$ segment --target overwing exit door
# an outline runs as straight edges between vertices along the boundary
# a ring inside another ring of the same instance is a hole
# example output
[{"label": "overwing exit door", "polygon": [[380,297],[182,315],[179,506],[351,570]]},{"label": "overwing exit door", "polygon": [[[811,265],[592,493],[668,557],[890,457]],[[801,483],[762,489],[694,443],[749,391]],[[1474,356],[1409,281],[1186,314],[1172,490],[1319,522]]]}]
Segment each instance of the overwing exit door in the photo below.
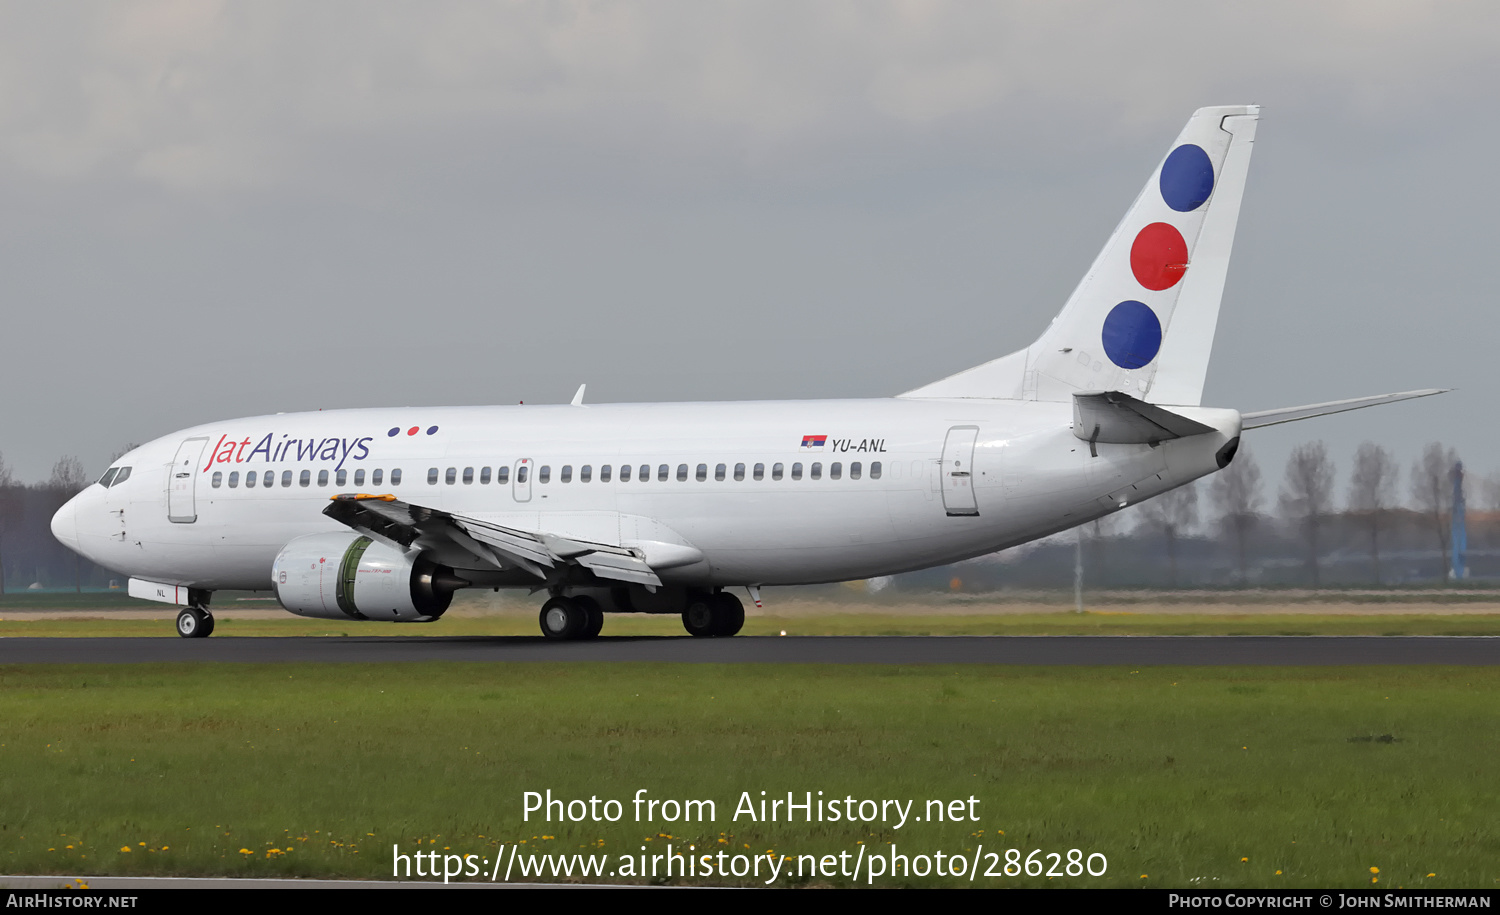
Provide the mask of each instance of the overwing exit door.
[{"label": "overwing exit door", "polygon": [[941,490],[946,511],[949,516],[975,516],[979,514],[975,497],[973,473],[973,455],[978,432],[978,426],[955,426],[948,431],[940,464]]}]

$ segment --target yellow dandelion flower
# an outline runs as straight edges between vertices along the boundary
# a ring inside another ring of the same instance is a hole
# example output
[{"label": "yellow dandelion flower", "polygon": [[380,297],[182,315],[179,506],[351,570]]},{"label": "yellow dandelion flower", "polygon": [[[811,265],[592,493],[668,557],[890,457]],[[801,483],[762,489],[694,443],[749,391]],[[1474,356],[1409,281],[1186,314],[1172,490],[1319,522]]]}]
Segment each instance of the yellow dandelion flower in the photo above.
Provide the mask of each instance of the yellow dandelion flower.
[{"label": "yellow dandelion flower", "polygon": [[1380,868],[1371,866],[1368,871],[1372,874],[1378,874]]},{"label": "yellow dandelion flower", "polygon": [[131,852],[131,848],[128,846],[122,846],[120,850],[123,853],[127,853]]}]

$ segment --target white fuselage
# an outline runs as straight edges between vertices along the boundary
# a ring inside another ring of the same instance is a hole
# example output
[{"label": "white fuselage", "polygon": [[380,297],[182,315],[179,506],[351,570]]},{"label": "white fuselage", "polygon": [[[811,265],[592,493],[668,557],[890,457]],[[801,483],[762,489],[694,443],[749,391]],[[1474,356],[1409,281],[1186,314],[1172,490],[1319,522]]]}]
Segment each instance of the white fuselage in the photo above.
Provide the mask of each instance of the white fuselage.
[{"label": "white fuselage", "polygon": [[92,560],[134,578],[206,589],[269,589],[274,557],[294,537],[347,529],[321,513],[335,493],[390,493],[402,501],[524,530],[605,543],[681,544],[702,558],[661,570],[663,582],[687,585],[769,585],[838,581],[897,573],[980,555],[1066,529],[1215,471],[1216,453],[1240,433],[1238,412],[1175,407],[1218,431],[1157,444],[1090,444],[1073,435],[1071,403],[900,398],[826,401],[365,409],[265,416],[201,425],[157,439],[117,459],[131,476],[115,486],[92,485],[61,510],[53,524],[58,537]]}]

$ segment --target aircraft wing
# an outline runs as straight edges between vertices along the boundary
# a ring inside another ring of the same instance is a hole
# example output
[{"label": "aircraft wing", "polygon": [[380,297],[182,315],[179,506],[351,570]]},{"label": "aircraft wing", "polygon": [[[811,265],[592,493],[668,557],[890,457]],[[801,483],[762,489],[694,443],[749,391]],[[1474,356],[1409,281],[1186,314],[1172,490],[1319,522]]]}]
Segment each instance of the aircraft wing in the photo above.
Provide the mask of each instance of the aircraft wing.
[{"label": "aircraft wing", "polygon": [[1316,404],[1246,413],[1242,414],[1242,428],[1246,430],[1389,403],[1446,393],[1448,389],[1424,389],[1412,391],[1370,396]]},{"label": "aircraft wing", "polygon": [[445,512],[401,501],[392,495],[347,494],[334,495],[324,514],[361,533],[405,549],[414,547],[456,547],[484,563],[501,569],[519,567],[545,581],[566,565],[585,567],[599,577],[657,587],[663,584],[640,551],[616,544],[601,543],[512,528],[460,514]]}]

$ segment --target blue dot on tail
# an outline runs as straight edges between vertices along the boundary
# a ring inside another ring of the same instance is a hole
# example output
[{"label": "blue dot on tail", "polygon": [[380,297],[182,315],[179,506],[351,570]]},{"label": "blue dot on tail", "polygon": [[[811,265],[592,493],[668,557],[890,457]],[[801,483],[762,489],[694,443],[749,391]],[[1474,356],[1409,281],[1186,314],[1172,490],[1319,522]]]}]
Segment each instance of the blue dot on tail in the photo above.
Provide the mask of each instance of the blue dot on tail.
[{"label": "blue dot on tail", "polygon": [[1163,199],[1172,209],[1181,212],[1190,212],[1202,205],[1211,195],[1214,185],[1213,165],[1207,153],[1197,145],[1185,144],[1173,150],[1162,165],[1159,183]]},{"label": "blue dot on tail", "polygon": [[388,431],[387,434],[389,437],[393,437],[397,435],[400,431],[399,427],[394,427]]},{"label": "blue dot on tail", "polygon": [[1139,301],[1127,300],[1116,305],[1105,319],[1102,331],[1102,345],[1111,361],[1124,369],[1138,369],[1150,363],[1158,353],[1162,338],[1162,330],[1159,320],[1151,308]]}]

